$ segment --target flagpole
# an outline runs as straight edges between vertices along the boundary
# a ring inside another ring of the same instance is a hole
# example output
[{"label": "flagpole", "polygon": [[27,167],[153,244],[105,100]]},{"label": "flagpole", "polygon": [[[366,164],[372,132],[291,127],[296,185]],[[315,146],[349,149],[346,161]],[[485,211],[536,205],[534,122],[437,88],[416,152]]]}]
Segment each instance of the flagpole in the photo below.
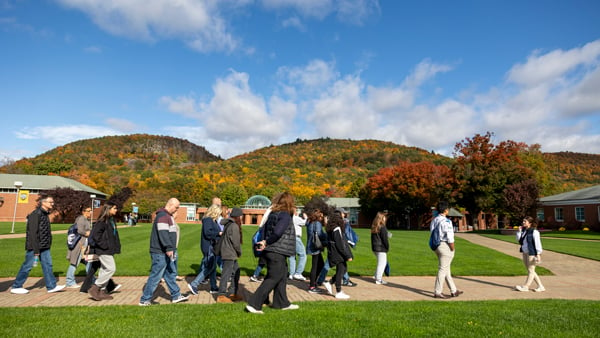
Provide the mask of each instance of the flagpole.
[{"label": "flagpole", "polygon": [[23,183],[19,181],[15,181],[14,184],[14,185],[17,189],[15,203],[13,216],[13,220],[11,229],[11,233],[14,233],[14,229],[16,216],[17,206],[19,198],[19,195],[20,189],[23,185]]}]

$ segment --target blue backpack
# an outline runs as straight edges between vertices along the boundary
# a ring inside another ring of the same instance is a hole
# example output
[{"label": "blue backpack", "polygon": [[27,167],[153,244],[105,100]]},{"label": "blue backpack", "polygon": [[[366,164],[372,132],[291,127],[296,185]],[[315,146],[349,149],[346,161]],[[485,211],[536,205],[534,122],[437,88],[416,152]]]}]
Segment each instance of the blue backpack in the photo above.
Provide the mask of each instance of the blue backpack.
[{"label": "blue backpack", "polygon": [[440,237],[439,229],[439,225],[437,225],[431,232],[429,241],[429,245],[431,249],[431,250],[435,251],[439,246],[441,242]]},{"label": "blue backpack", "polygon": [[253,253],[255,257],[260,257],[262,253],[263,252],[258,250],[257,243],[263,240],[263,230],[264,226],[257,229],[257,230],[253,236],[252,239]]},{"label": "blue backpack", "polygon": [[70,226],[67,232],[67,245],[70,251],[74,249],[81,238],[81,236],[78,232],[78,228],[77,223],[74,223],[74,224]]}]

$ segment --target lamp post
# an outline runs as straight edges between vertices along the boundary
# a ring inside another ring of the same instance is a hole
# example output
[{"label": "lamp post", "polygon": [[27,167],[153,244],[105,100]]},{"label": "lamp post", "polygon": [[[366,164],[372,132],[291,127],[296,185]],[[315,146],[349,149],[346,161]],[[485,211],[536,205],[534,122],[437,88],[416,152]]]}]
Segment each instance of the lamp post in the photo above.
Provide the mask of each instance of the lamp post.
[{"label": "lamp post", "polygon": [[92,202],[91,204],[91,208],[90,225],[94,226],[93,225],[93,219],[94,207],[94,203],[96,196],[95,194],[91,194],[90,197]]},{"label": "lamp post", "polygon": [[13,185],[17,188],[16,195],[14,210],[12,226],[11,229],[11,233],[14,233],[14,228],[16,216],[17,206],[19,197],[20,189],[23,185],[23,183],[19,181],[15,181]]}]

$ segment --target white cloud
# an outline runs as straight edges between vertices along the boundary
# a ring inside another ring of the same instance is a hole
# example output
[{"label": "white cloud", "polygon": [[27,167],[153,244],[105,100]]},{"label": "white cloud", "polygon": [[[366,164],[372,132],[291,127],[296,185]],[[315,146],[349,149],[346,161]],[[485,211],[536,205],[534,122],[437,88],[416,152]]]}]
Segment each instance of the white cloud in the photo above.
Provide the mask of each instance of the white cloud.
[{"label": "white cloud", "polygon": [[220,15],[217,5],[214,1],[205,1],[183,0],[176,1],[166,0],[56,0],[64,6],[80,10],[88,14],[97,25],[106,31],[114,35],[152,42],[158,39],[182,39],[189,47],[202,52],[221,51],[230,52],[239,47],[239,41],[230,33],[226,22]]},{"label": "white cloud", "polygon": [[290,28],[291,27],[303,32],[304,31],[306,31],[306,28],[299,17],[295,16],[293,16],[289,18],[282,21],[282,26],[286,28]]},{"label": "white cloud", "polygon": [[42,126],[30,128],[25,128],[20,131],[15,132],[18,139],[27,139],[31,140],[42,139],[46,140],[56,145],[61,145],[82,139],[94,138],[103,136],[114,135],[122,135],[124,133],[115,129],[101,126],[81,125],[62,125],[58,126]]},{"label": "white cloud", "polygon": [[261,4],[268,10],[282,11],[291,10],[304,17],[321,20],[334,13],[339,21],[356,25],[360,25],[367,19],[372,16],[380,13],[379,1],[375,0],[260,0]]},{"label": "white cloud", "polygon": [[105,120],[107,121],[106,122],[111,128],[112,129],[117,130],[124,133],[132,133],[137,132],[141,129],[140,128],[137,124],[125,119],[115,118],[109,118]]}]

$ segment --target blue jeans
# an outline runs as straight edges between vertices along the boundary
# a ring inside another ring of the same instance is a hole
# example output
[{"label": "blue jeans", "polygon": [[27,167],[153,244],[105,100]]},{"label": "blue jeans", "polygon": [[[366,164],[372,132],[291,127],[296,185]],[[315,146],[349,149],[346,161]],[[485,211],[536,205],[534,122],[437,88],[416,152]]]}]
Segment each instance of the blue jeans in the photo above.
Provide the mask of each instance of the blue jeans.
[{"label": "blue jeans", "polygon": [[[39,257],[45,281],[46,287],[49,291],[56,287],[56,279],[53,273],[52,257],[51,256],[50,249],[40,250]],[[34,250],[27,250],[26,252],[25,259],[17,275],[14,283],[12,288],[22,288],[28,277],[30,272],[33,267],[34,255]]]},{"label": "blue jeans", "polygon": [[207,278],[209,278],[210,284],[210,290],[214,291],[218,290],[216,279],[216,256],[212,255],[208,255],[203,257],[197,277],[189,284],[196,288],[197,288],[199,284]]},{"label": "blue jeans", "polygon": [[[323,283],[330,269],[330,265],[328,259],[324,261],[326,262],[325,263],[324,266],[317,280],[318,285],[319,284]],[[347,284],[350,278],[348,272],[346,271],[343,276],[343,284]]]},{"label": "blue jeans", "polygon": [[299,259],[298,261],[298,265],[296,268],[296,256],[289,256],[289,274],[293,275],[294,274],[299,274],[301,275],[304,271],[307,259],[306,254],[305,247],[300,237],[296,236],[296,253]]},{"label": "blue jeans", "polygon": [[[176,282],[177,272],[177,264],[176,260],[174,261],[164,253],[151,253],[152,264],[150,273],[146,284],[143,290],[143,294],[139,302],[151,301],[154,293],[160,281],[163,276],[173,300],[178,298],[180,295],[180,289]],[[173,254],[177,254],[175,250]]]},{"label": "blue jeans", "polygon": [[67,270],[66,275],[66,286],[68,286],[75,285],[76,283],[75,274],[77,266],[70,264]]}]

